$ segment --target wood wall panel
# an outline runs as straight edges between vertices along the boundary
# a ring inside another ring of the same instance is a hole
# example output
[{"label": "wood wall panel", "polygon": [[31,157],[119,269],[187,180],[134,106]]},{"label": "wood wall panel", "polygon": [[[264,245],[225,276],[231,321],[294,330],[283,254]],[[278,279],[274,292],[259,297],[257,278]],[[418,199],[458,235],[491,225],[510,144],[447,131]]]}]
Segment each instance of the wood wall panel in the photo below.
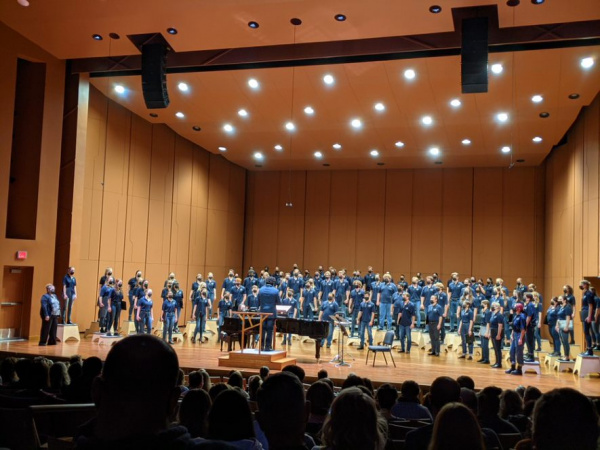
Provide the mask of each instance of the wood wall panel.
[{"label": "wood wall panel", "polygon": [[[307,172],[306,179],[306,194],[304,230],[305,240],[304,255],[303,266],[313,269],[323,262],[329,260],[329,250],[328,246],[329,234],[330,188],[331,184],[331,172],[322,171],[314,172]],[[248,205],[249,210],[252,211],[252,205]]]},{"label": "wood wall panel", "polygon": [[385,191],[386,191],[384,256],[382,267],[372,264],[375,271],[380,271],[384,267],[392,273],[401,273],[410,274],[411,260],[412,212],[413,190],[413,170],[391,170],[387,171]]},{"label": "wood wall panel", "polygon": [[352,267],[365,267],[369,265],[376,267],[382,267],[385,253],[384,243],[385,235],[385,218],[386,196],[380,193],[386,193],[386,176],[385,171],[358,171],[356,226],[356,236],[355,240],[356,254],[356,259]]},{"label": "wood wall panel", "polygon": [[338,171],[332,173],[331,183],[330,206],[329,241],[329,264],[337,268],[350,268],[356,266],[356,249],[355,245],[356,235],[357,191],[358,171]]}]

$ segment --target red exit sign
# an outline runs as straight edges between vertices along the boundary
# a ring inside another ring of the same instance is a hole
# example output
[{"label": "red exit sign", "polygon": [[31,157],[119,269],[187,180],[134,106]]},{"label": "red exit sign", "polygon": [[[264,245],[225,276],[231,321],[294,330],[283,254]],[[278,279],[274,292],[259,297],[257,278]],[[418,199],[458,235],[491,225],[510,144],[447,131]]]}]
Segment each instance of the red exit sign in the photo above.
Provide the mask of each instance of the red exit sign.
[{"label": "red exit sign", "polygon": [[17,251],[16,255],[16,259],[19,260],[26,260],[28,255],[27,251]]}]

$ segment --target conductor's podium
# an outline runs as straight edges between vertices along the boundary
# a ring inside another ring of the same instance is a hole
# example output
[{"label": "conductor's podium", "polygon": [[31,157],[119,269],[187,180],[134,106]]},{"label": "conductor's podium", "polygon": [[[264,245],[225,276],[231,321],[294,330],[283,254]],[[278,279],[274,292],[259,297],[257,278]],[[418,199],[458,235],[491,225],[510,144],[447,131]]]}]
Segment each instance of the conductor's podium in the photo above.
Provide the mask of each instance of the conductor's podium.
[{"label": "conductor's podium", "polygon": [[65,342],[70,339],[73,339],[80,342],[80,334],[79,329],[77,324],[59,324],[57,328],[57,339],[61,342]]}]

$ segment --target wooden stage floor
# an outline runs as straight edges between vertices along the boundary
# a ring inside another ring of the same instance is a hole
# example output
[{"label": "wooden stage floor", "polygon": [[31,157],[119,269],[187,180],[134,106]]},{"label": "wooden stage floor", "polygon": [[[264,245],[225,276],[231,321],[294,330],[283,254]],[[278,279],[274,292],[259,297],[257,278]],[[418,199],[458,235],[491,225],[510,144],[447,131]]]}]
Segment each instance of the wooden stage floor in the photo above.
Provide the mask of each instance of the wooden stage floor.
[{"label": "wooden stage floor", "polygon": [[[378,354],[375,367],[372,366],[372,355],[368,364],[365,364],[366,350],[359,350],[351,346],[346,346],[348,367],[338,367],[329,361],[338,354],[335,342],[330,349],[323,348],[321,352],[321,361],[316,362],[314,343],[310,342],[302,343],[298,340],[294,340],[292,346],[288,347],[288,355],[297,359],[297,364],[303,367],[308,377],[315,377],[320,369],[326,369],[331,379],[344,379],[350,372],[369,378],[376,384],[388,382],[399,384],[405,380],[412,379],[427,387],[436,377],[444,375],[455,378],[461,375],[468,375],[474,379],[477,389],[494,384],[502,388],[514,388],[520,385],[536,386],[544,392],[559,387],[569,387],[574,388],[591,397],[600,397],[600,378],[587,376],[583,378],[568,372],[558,373],[541,364],[542,374],[528,373],[522,376],[506,375],[502,369],[492,369],[486,365],[476,363],[476,356],[473,361],[458,359],[459,354],[451,350],[437,358],[428,356],[425,350],[417,348],[414,344],[410,354],[400,354],[393,350],[393,356],[398,367],[394,368],[390,360],[387,367],[382,356]],[[54,346],[40,347],[33,341],[0,343],[0,358],[8,354],[25,355],[44,355],[51,359],[57,357],[66,358],[77,353],[84,357],[97,356],[104,360],[110,348],[108,345],[100,345],[89,338],[82,338],[81,342],[71,341]],[[204,368],[212,372],[226,373],[231,369],[218,366],[218,357],[227,354],[220,349],[214,336],[205,344],[192,344],[188,341],[174,344],[182,368],[189,370]],[[240,368],[245,374],[256,373],[256,369]],[[280,348],[281,337],[277,337],[277,347]]]}]

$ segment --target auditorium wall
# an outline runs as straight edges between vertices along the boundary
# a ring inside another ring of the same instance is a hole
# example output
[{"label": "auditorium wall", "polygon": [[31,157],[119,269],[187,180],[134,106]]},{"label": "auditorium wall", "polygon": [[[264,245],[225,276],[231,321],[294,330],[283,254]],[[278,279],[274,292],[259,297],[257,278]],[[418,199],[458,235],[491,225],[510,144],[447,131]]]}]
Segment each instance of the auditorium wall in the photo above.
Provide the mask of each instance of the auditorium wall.
[{"label": "auditorium wall", "polygon": [[[438,272],[445,282],[454,270],[463,276],[502,277],[511,288],[519,276],[538,285],[544,284],[544,167],[516,167],[512,169],[504,168],[394,170],[248,172],[244,267],[278,266],[288,272],[294,263],[314,271],[318,265],[359,269],[364,273],[369,264],[378,272],[389,271],[394,275]],[[284,206],[291,200],[292,208]]]},{"label": "auditorium wall", "polygon": [[[545,289],[547,296],[558,295],[562,292],[562,285],[569,284],[576,288],[577,305],[580,306],[580,293],[577,287],[580,280],[585,277],[594,278],[600,277],[600,135],[600,96],[588,107],[584,108],[567,135],[567,143],[554,149],[545,161],[546,171],[546,250]],[[580,337],[581,324],[578,318],[575,322]]]},{"label": "auditorium wall", "polygon": [[[23,300],[23,305],[14,307],[23,309],[13,313],[19,315],[23,312],[22,335],[39,334],[40,323],[39,308],[39,300],[47,283],[52,282],[56,223],[57,199],[59,182],[58,178],[61,148],[61,137],[65,62],[57,59],[0,22],[0,41],[5,43],[0,48],[0,73],[2,74],[0,84],[0,126],[0,265],[3,269],[0,273],[0,301],[19,303]],[[6,239],[8,196],[9,186],[12,181],[10,173],[17,72],[17,62],[18,58],[37,63],[45,63],[46,67],[41,142],[39,182],[34,239]],[[21,267],[31,267],[33,275],[31,284],[32,298],[15,298],[12,289],[16,284],[10,282],[4,283],[4,277],[10,275],[10,270],[19,271]],[[27,260],[16,261],[16,253],[20,249],[28,252]],[[1,314],[14,314],[5,310]]]},{"label": "auditorium wall", "polygon": [[[210,153],[176,134],[165,125],[154,125],[108,99],[91,86],[90,92],[86,149],[80,253],[79,258],[71,263],[76,266],[79,294],[75,310],[75,320],[86,326],[95,318],[99,279],[106,267],[112,267],[116,277],[128,280],[140,268],[155,292],[154,320],[160,319],[160,292],[169,273],[174,272],[187,296],[197,273],[213,272],[219,280],[231,266],[241,271],[242,259],[246,170]],[[186,317],[192,312],[186,309]]]}]

